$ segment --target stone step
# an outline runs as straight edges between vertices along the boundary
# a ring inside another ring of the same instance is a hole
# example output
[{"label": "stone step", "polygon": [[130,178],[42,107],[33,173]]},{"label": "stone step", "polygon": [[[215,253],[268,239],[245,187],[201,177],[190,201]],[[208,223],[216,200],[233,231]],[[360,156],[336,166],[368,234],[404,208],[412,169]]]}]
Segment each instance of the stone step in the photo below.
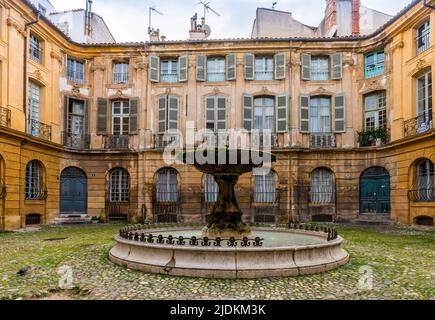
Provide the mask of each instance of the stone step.
[{"label": "stone step", "polygon": [[357,219],[351,221],[351,222],[358,225],[393,225],[395,222],[391,219],[390,215],[359,215],[361,216]]},{"label": "stone step", "polygon": [[54,219],[53,224],[58,225],[77,224],[87,224],[91,223],[92,219],[90,216],[84,215],[75,215],[71,214],[73,215],[63,215],[58,217]]}]

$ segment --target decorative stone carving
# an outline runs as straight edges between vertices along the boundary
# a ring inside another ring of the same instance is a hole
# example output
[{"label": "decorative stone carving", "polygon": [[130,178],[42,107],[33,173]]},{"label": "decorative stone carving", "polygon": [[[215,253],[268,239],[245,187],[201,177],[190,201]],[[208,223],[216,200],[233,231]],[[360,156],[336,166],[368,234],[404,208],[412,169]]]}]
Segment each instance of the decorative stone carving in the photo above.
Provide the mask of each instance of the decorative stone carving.
[{"label": "decorative stone carving", "polygon": [[147,63],[143,62],[139,62],[137,63],[136,63],[134,67],[135,67],[136,70],[143,70],[147,68]]},{"label": "decorative stone carving", "polygon": [[50,54],[51,58],[52,58],[58,61],[60,65],[61,63],[62,65],[62,56],[53,50],[52,50]]},{"label": "decorative stone carving", "polygon": [[431,65],[428,63],[423,59],[419,59],[416,64],[416,67],[408,74],[411,76],[413,76],[418,73],[424,69],[429,68]]},{"label": "decorative stone carving", "polygon": [[165,90],[166,94],[171,94],[172,90],[171,88],[166,88]]},{"label": "decorative stone carving", "polygon": [[314,91],[310,92],[310,95],[331,95],[331,96],[335,94],[334,92],[329,91],[322,87],[320,87]]},{"label": "decorative stone carving", "polygon": [[213,89],[213,93],[216,95],[220,93],[220,89],[216,87]]},{"label": "decorative stone carving", "polygon": [[105,71],[106,69],[105,65],[101,64],[92,63],[91,67],[91,71],[93,72],[98,71]]},{"label": "decorative stone carving", "polygon": [[77,96],[76,97],[80,95],[80,90],[77,86],[73,86],[72,91],[73,96]]},{"label": "decorative stone carving", "polygon": [[35,79],[39,81],[42,81],[43,79],[41,71],[38,69],[36,70],[35,71],[35,72],[30,75]]},{"label": "decorative stone carving", "polygon": [[391,49],[392,52],[396,51],[395,50],[404,48],[405,44],[404,45],[404,41],[400,41],[394,44],[392,44]]},{"label": "decorative stone carving", "polygon": [[10,18],[7,18],[7,25],[12,27],[16,29],[22,36],[26,36],[26,32],[24,27],[22,26],[17,22]]}]

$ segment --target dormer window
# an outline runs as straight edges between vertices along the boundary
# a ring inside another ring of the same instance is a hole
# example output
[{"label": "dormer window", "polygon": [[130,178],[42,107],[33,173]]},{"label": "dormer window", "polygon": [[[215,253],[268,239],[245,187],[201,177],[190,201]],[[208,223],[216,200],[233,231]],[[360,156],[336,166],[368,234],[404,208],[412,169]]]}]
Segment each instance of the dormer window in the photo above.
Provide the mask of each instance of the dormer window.
[{"label": "dormer window", "polygon": [[225,58],[221,57],[217,57],[215,58],[208,58],[207,61],[207,81],[210,82],[221,82],[226,80]]},{"label": "dormer window", "polygon": [[416,44],[417,50],[417,54],[419,54],[427,50],[430,46],[430,21],[428,20],[418,27],[417,31]]},{"label": "dormer window", "polygon": [[129,63],[125,62],[115,62],[113,66],[113,80],[114,84],[127,84],[129,81]]},{"label": "dormer window", "polygon": [[174,83],[178,82],[178,59],[169,59],[163,60],[162,58],[161,62],[160,73],[160,82],[170,83]]},{"label": "dormer window", "polygon": [[40,63],[42,62],[42,51],[41,40],[33,34],[30,34],[30,49],[29,47],[30,58],[34,61]]}]

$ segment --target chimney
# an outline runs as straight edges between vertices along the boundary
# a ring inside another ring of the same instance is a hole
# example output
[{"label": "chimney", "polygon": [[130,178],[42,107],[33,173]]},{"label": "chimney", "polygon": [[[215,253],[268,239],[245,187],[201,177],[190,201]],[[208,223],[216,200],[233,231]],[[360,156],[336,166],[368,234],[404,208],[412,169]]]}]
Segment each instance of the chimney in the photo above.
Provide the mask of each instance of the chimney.
[{"label": "chimney", "polygon": [[189,32],[189,36],[190,40],[199,40],[206,39],[207,37],[205,27],[205,19],[203,18],[202,17],[201,24],[198,24],[198,18],[196,13],[191,19],[191,27]]},{"label": "chimney", "polygon": [[337,13],[336,0],[326,0],[325,20],[325,24],[326,30],[330,30],[335,26],[337,25]]},{"label": "chimney", "polygon": [[352,35],[355,36],[359,36],[360,34],[360,0],[353,0],[352,7]]},{"label": "chimney", "polygon": [[358,36],[360,33],[360,0],[326,0],[325,21],[326,33],[329,34],[336,27],[336,32],[338,36],[351,36],[349,35]]}]

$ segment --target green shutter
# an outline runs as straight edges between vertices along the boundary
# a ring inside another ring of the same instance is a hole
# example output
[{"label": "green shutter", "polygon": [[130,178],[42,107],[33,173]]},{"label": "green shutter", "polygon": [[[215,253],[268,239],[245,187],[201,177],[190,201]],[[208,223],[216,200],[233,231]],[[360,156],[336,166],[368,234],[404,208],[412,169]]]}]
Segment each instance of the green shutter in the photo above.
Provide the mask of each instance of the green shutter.
[{"label": "green shutter", "polygon": [[196,72],[196,80],[199,81],[206,81],[206,68],[207,60],[206,56],[200,55],[198,57],[197,55]]},{"label": "green shutter", "polygon": [[286,75],[286,58],[285,53],[278,53],[280,54],[276,54],[274,58],[275,64],[275,75],[274,75],[276,80],[281,80],[285,79]]},{"label": "green shutter", "polygon": [[205,98],[205,103],[206,109],[205,107],[206,117],[206,128],[213,131],[216,131],[215,122],[216,118],[215,117],[215,101],[216,101],[214,96],[209,96]]},{"label": "green shutter", "polygon": [[160,80],[160,58],[155,55],[151,55],[149,58],[149,80],[152,82],[159,82]]},{"label": "green shutter", "polygon": [[336,53],[331,55],[331,65],[332,75],[331,79],[334,80],[341,80],[342,78],[342,54],[340,53]]},{"label": "green shutter", "polygon": [[301,95],[300,98],[300,132],[303,133],[309,133],[310,129],[310,96],[306,95]]},{"label": "green shutter", "polygon": [[237,58],[236,54],[230,54],[226,56],[226,80],[229,81],[236,80],[237,62]]},{"label": "green shutter", "polygon": [[288,132],[288,95],[280,95],[276,97],[276,132],[279,133],[283,133]]},{"label": "green shutter", "polygon": [[139,106],[140,102],[139,98],[135,98],[130,100],[130,105],[129,124],[130,134],[137,134],[138,132],[138,118]]},{"label": "green shutter", "polygon": [[253,123],[253,96],[249,94],[243,94],[243,104],[242,102],[243,108],[243,118],[242,116],[243,122],[243,127],[248,131],[252,131]]},{"label": "green shutter", "polygon": [[245,80],[254,80],[255,76],[255,56],[252,54],[246,53],[244,57],[244,76]]},{"label": "green shutter", "polygon": [[334,132],[339,133],[345,133],[346,131],[346,125],[345,116],[346,118],[345,105],[346,103],[345,94],[339,94],[334,97]]},{"label": "green shutter", "polygon": [[169,130],[178,130],[179,128],[179,98],[175,96],[169,96],[168,99],[168,126]]},{"label": "green shutter", "polygon": [[301,79],[304,80],[309,81],[311,78],[311,55],[307,54],[302,54],[301,57]]},{"label": "green shutter", "polygon": [[166,132],[167,128],[167,96],[160,96],[158,100],[158,132],[159,134],[163,134]]},{"label": "green shutter", "polygon": [[217,129],[220,130],[226,130],[227,126],[226,111],[226,97],[221,96],[216,97],[217,113]]},{"label": "green shutter", "polygon": [[184,82],[188,81],[188,57],[187,55],[185,56],[181,56],[179,59],[178,65],[179,71],[178,69],[179,82]]},{"label": "green shutter", "polygon": [[108,100],[103,98],[98,98],[97,101],[97,135],[103,135],[107,134],[108,126]]}]

